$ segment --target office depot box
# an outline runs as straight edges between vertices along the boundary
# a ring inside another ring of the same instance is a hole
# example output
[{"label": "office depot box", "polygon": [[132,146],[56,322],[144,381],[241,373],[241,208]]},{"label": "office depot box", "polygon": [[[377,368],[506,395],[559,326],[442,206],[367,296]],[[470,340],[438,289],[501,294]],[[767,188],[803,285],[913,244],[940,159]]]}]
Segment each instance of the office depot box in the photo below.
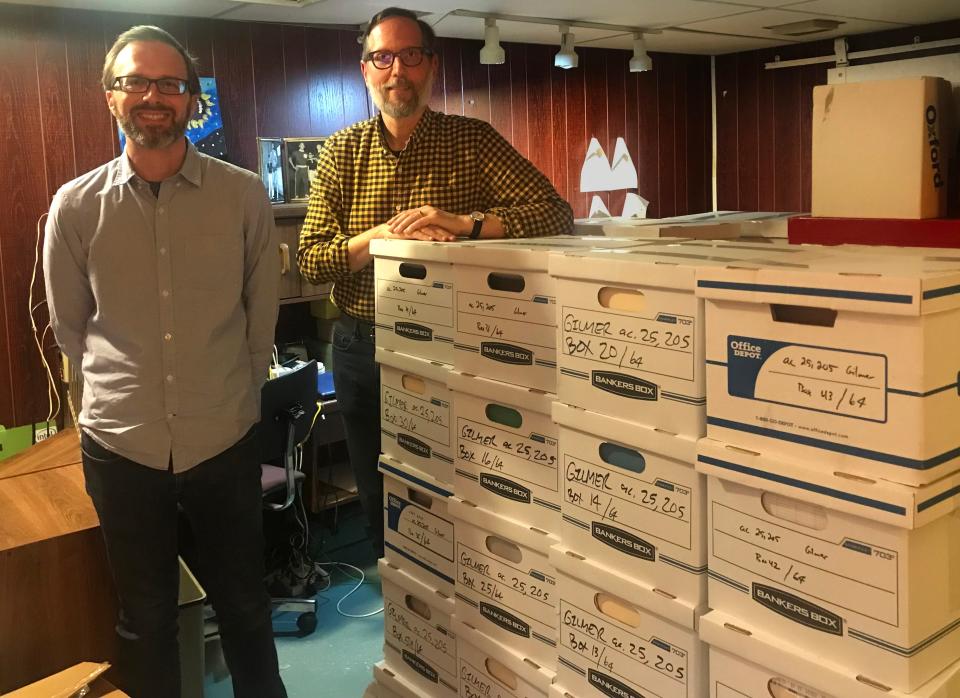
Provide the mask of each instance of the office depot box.
[{"label": "office depot box", "polygon": [[863,218],[935,218],[947,215],[947,163],[955,142],[955,135],[947,113],[951,106],[950,85],[945,79],[930,77],[916,77],[902,79],[815,86],[813,92],[812,169],[812,215]]},{"label": "office depot box", "polygon": [[789,643],[788,639],[743,623],[740,619],[712,610],[701,619],[700,631],[702,639],[710,644],[710,698],[953,698],[960,694],[960,662],[954,663],[911,694],[895,690],[869,679],[869,674],[835,663],[829,654],[803,652]]},{"label": "office depot box", "polygon": [[455,406],[456,462],[454,491],[457,497],[468,500],[478,506],[550,532],[558,531],[560,522],[560,498],[558,488],[558,452],[557,429],[550,416],[553,396],[539,391],[451,371],[449,383],[454,396]]},{"label": "office depot box", "polygon": [[552,670],[556,667],[557,618],[554,570],[549,561],[549,547],[559,541],[556,537],[454,498],[450,503],[450,513],[455,517],[457,528],[457,566],[455,596],[456,616],[523,658],[528,658],[541,667]]},{"label": "office depot box", "polygon": [[376,346],[451,365],[453,361],[454,316],[453,311],[454,285],[453,268],[448,259],[448,253],[452,246],[448,243],[409,240],[379,239],[370,242],[370,252],[375,258],[376,308]]},{"label": "office depot box", "polygon": [[448,503],[452,493],[444,484],[407,465],[385,456],[381,456],[379,470],[383,475],[384,497],[384,538],[385,558],[427,586],[435,588],[451,597],[454,591],[454,571],[455,537],[454,522],[448,511]]},{"label": "office depot box", "polygon": [[896,690],[912,692],[960,656],[960,601],[955,582],[960,569],[960,473],[920,488],[820,472],[708,439],[699,442],[697,469],[708,476],[709,606],[786,639],[807,651],[826,656]]},{"label": "office depot box", "polygon": [[646,246],[618,250],[582,252],[550,255],[550,275],[555,278],[558,297],[558,333],[559,350],[558,401],[616,417],[628,416],[630,420],[696,438],[705,433],[705,403],[703,301],[694,296],[696,272],[700,268],[790,256],[780,247],[745,246],[719,254],[711,248],[700,249],[679,244]]},{"label": "office depot box", "polygon": [[384,609],[384,650],[386,663],[393,671],[403,676],[425,696],[448,698],[457,695],[457,639],[451,628],[451,618],[454,608],[453,598],[414,579],[392,563],[382,559],[377,563],[381,578]]},{"label": "office depot box", "polygon": [[561,538],[563,545],[611,569],[617,569],[695,607],[706,604],[706,557],[705,478],[693,469],[697,448],[695,440],[554,402],[553,417],[560,428],[563,496]]},{"label": "office depot box", "polygon": [[[707,686],[707,649],[699,639],[695,627],[676,625],[630,597],[629,590],[607,585],[609,575],[597,574],[598,568],[586,566],[559,546],[550,551],[557,567],[559,600],[559,634],[560,640],[557,682],[579,698],[609,698],[613,696],[657,696],[661,698],[692,698],[705,695]],[[676,602],[661,598],[655,604],[658,608]]]},{"label": "office depot box", "polygon": [[812,468],[882,478],[914,485],[931,482],[960,468],[960,432],[954,426],[960,398],[957,388],[958,367],[954,349],[960,341],[960,263],[905,250],[902,255],[849,253],[821,247],[820,256],[806,266],[752,269],[715,266],[698,270],[698,294],[707,300],[707,348],[708,436],[756,450],[804,461]]},{"label": "office depot box", "polygon": [[458,639],[460,698],[546,698],[556,672],[537,665],[527,658],[523,658],[455,616],[453,620],[453,627]]},{"label": "office depot box", "polygon": [[447,381],[450,371],[447,365],[410,356],[377,347],[375,360],[380,364],[381,418],[381,446],[384,454],[413,466],[443,483],[453,484],[453,407]]},{"label": "office depot box", "polygon": [[554,393],[556,389],[556,309],[554,283],[547,273],[548,252],[560,250],[627,247],[637,245],[635,241],[601,237],[558,237],[550,238],[489,241],[456,245],[449,254],[454,266],[456,293],[456,330],[454,367],[459,371]]}]

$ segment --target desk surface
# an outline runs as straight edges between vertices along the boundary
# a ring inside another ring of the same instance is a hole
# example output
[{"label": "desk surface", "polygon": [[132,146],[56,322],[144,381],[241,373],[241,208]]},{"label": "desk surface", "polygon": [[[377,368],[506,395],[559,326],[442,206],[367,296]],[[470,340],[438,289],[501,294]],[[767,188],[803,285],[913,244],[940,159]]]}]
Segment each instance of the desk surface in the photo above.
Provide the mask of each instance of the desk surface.
[{"label": "desk surface", "polygon": [[5,460],[0,462],[0,480],[25,474],[60,467],[66,465],[81,463],[81,459],[78,435],[75,429],[69,428]]}]

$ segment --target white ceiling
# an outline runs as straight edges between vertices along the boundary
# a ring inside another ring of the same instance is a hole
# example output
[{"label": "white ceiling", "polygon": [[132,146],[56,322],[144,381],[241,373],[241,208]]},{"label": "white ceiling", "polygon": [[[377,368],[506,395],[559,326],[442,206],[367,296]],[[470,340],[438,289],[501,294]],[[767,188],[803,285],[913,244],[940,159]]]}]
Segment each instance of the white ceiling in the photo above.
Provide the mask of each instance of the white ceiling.
[{"label": "white ceiling", "polygon": [[[953,0],[590,0],[438,0],[211,0],[0,0],[9,3],[255,21],[334,25],[360,25],[393,1],[423,14],[440,36],[480,39],[483,33],[483,20],[447,14],[456,9],[558,19],[588,21],[661,30],[646,37],[650,51],[704,54],[721,54],[960,18],[960,2]],[[557,43],[559,37],[556,25],[499,21],[502,42]],[[837,29],[803,37],[782,37],[764,27],[817,18],[832,19],[843,22]],[[631,34],[614,31],[574,28],[578,45],[630,49]]]}]

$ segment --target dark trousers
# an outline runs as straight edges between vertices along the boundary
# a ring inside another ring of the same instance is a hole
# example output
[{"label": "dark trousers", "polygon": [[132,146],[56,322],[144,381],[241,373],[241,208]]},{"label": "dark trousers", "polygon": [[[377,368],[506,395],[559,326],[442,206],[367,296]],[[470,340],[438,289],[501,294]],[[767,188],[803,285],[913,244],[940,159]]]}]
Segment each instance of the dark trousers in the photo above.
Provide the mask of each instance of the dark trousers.
[{"label": "dark trousers", "polygon": [[383,556],[383,480],[377,468],[380,454],[380,371],[375,361],[375,348],[372,324],[342,314],[334,326],[333,345],[333,369],[335,389],[339,407],[343,417],[348,451],[363,510],[367,518],[368,532],[378,558]]},{"label": "dark trousers", "polygon": [[235,698],[286,698],[286,692],[280,678],[270,616],[270,601],[264,585],[264,552],[259,455],[253,430],[224,452],[180,474],[148,468],[110,452],[84,433],[81,442],[86,487],[98,514],[120,603],[118,625],[118,668],[128,693],[135,698],[177,698],[180,694],[180,670],[178,644],[178,506],[184,511],[197,543],[202,579],[218,616],[225,659],[232,676]]}]

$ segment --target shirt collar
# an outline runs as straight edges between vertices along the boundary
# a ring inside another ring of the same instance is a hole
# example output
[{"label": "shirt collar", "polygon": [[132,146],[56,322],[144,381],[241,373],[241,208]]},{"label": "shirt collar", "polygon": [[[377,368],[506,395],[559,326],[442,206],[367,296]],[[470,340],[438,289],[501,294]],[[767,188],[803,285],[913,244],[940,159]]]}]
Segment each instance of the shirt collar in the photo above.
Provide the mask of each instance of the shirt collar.
[{"label": "shirt collar", "polygon": [[[184,161],[180,169],[176,175],[197,187],[201,187],[202,179],[201,159],[193,144],[187,139],[187,149]],[[133,167],[125,150],[117,160],[117,166],[113,181],[114,185],[120,185],[128,183],[131,179],[138,176]]]},{"label": "shirt collar", "polygon": [[[428,107],[427,107],[418,122],[410,136],[402,152],[406,150],[413,145],[421,134],[428,129],[435,117],[435,113]],[[382,149],[385,154],[392,154],[387,142],[385,131],[385,126],[383,122],[382,115],[378,114],[377,118],[378,132]]]}]

